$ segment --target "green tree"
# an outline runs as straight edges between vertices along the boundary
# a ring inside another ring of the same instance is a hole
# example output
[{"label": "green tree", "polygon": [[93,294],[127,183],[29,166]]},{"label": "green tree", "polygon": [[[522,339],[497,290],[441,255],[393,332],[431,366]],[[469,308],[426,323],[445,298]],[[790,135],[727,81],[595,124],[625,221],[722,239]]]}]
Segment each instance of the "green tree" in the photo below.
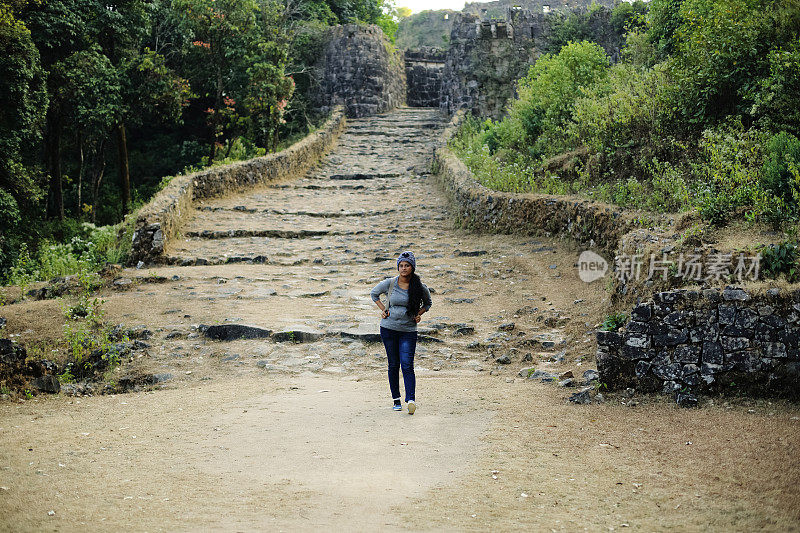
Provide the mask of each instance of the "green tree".
[{"label": "green tree", "polygon": [[[675,34],[676,39],[675,50],[671,59],[676,83],[675,101],[686,121],[697,126],[715,123],[731,114],[742,115],[748,127],[752,119],[750,115],[759,83],[770,75],[770,57],[770,50],[786,48],[800,35],[800,24],[790,8],[793,0],[684,0],[679,11],[681,22]],[[782,68],[774,65],[776,75]]]},{"label": "green tree", "polygon": [[174,8],[181,17],[180,22],[190,40],[184,44],[185,55],[190,64],[188,75],[194,92],[210,103],[207,109],[209,133],[209,162],[214,160],[218,148],[223,140],[225,128],[236,123],[238,116],[234,107],[247,86],[247,69],[250,58],[257,55],[258,29],[256,22],[258,4],[253,0],[175,0]]},{"label": "green tree", "polygon": [[650,40],[656,47],[660,54],[662,59],[673,53],[676,47],[676,33],[682,22],[682,18],[680,14],[680,8],[684,0],[651,0],[648,12],[648,36]]},{"label": "green tree", "polygon": [[24,23],[14,16],[13,6],[6,3],[0,3],[0,47],[3,51],[0,61],[0,94],[4,94],[4,103],[0,108],[0,270],[6,271],[14,255],[14,249],[18,248],[24,212],[33,215],[42,193],[35,164],[23,157],[24,146],[37,143],[44,120],[47,103],[45,73],[40,64],[39,54]]},{"label": "green tree", "polygon": [[107,141],[112,127],[119,122],[122,109],[121,104],[121,87],[117,71],[106,56],[100,52],[99,47],[75,53],[53,66],[52,77],[58,88],[54,96],[61,115],[78,137],[79,161],[78,182],[79,198],[81,197],[82,181],[85,170],[88,166],[92,196],[91,215],[95,223],[100,188],[105,173]]},{"label": "green tree", "polygon": [[761,80],[755,92],[754,104],[750,112],[764,126],[773,131],[786,131],[800,137],[800,105],[798,105],[798,95],[800,95],[800,38],[783,47],[777,48],[770,51],[768,56],[769,66],[769,75]]}]

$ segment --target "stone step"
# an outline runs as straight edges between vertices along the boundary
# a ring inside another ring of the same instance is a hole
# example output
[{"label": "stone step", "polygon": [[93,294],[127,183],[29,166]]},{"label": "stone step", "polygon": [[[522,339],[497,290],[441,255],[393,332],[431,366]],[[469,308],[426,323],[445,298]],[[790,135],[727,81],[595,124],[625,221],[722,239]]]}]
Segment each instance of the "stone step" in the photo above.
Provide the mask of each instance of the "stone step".
[{"label": "stone step", "polygon": [[[227,210],[215,212],[204,212],[193,218],[184,226],[183,237],[194,239],[224,239],[239,238],[286,239],[320,237],[357,236],[367,230],[378,232],[386,230],[386,213],[377,212],[356,217],[343,210],[339,216],[316,216],[266,213],[262,211],[248,212],[238,212]],[[411,217],[405,224],[409,227],[416,227],[422,230],[426,222],[443,215],[429,211],[411,208],[403,213]],[[306,228],[301,231],[296,228]]]},{"label": "stone step", "polygon": [[[404,121],[402,122],[392,123],[390,127],[382,130],[381,131],[389,130],[393,128],[400,129],[420,129],[424,130],[437,129],[443,129],[446,124],[442,122],[408,122]],[[370,125],[360,125],[362,124],[352,125],[348,123],[348,132],[351,130],[359,130],[368,128]]]},{"label": "stone step", "polygon": [[327,178],[331,180],[358,180],[381,179],[397,178],[402,175],[399,173],[354,173],[352,174],[332,174]]},{"label": "stone step", "polygon": [[[244,339],[270,339],[275,342],[310,343],[319,341],[326,337],[339,337],[355,339],[367,343],[378,343],[382,341],[379,333],[362,331],[331,331],[325,332],[294,329],[277,332],[260,327],[240,324],[226,324],[222,325],[199,325],[198,330],[209,339],[223,342]],[[437,343],[444,343],[445,341],[430,335],[419,334],[417,341],[424,344]]]},{"label": "stone step", "polygon": [[234,255],[221,257],[217,256],[205,257],[165,256],[164,262],[171,265],[188,266],[223,265],[240,263],[251,264],[265,264],[288,267],[297,266],[309,263],[308,259],[300,259],[293,261],[283,261],[272,259],[265,255],[243,255],[241,256]]},{"label": "stone step", "polygon": [[232,208],[224,207],[219,207],[205,206],[198,208],[198,210],[208,212],[225,212],[248,213],[260,213],[273,214],[283,216],[305,216],[317,218],[365,217],[386,215],[397,211],[397,209],[391,209],[368,211],[337,212],[333,211],[318,212],[306,211],[292,211],[273,209],[261,209],[249,208],[245,206],[236,206]]},{"label": "stone step", "polygon": [[211,239],[224,239],[250,237],[263,237],[279,239],[293,239],[308,238],[322,236],[356,235],[364,232],[363,230],[353,231],[313,230],[291,230],[269,229],[254,230],[238,229],[232,230],[209,230],[187,231],[183,234],[188,238]]}]

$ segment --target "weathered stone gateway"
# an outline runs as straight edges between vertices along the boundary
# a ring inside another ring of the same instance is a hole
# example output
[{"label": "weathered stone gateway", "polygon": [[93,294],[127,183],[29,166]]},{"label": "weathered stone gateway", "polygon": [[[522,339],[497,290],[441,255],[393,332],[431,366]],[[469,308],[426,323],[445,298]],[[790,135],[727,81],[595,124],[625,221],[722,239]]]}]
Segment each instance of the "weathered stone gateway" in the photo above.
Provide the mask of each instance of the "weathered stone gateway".
[{"label": "weathered stone gateway", "polygon": [[[187,213],[197,216],[195,203],[304,172],[334,145],[345,127],[345,116],[356,117],[375,115],[406,103],[451,112],[464,108],[485,115],[496,115],[513,92],[511,80],[532,60],[547,31],[544,17],[512,10],[508,21],[480,22],[476,17],[462,17],[453,26],[453,47],[445,54],[435,50],[407,51],[404,58],[390,48],[379,28],[350,25],[333,29],[322,59],[322,109],[342,106],[319,132],[278,155],[178,178],[141,211],[134,239],[134,261],[195,265],[237,262],[268,263],[275,260],[246,246],[238,255],[219,257],[209,253],[187,255],[181,245],[171,244]],[[608,388],[673,393],[683,406],[697,403],[696,395],[734,391],[797,398],[800,384],[800,294],[762,285],[755,289],[704,287],[649,293],[646,287],[621,287],[633,307],[630,321],[619,331],[597,332],[597,362],[601,380]],[[462,225],[476,231],[556,236],[609,255],[636,252],[640,243],[659,238],[642,237],[633,217],[618,208],[579,198],[501,193],[485,189],[446,147],[446,141],[454,134],[460,115],[456,115],[437,142],[434,167]],[[191,222],[185,236],[203,241],[210,239],[309,238],[335,235],[325,228],[317,232],[287,227],[279,231],[226,225],[218,231],[195,231]],[[498,70],[493,78],[474,77],[477,62],[459,63],[456,56],[504,58],[510,45],[518,62]],[[360,122],[349,135],[359,140],[360,154],[376,154],[385,133]],[[426,110],[423,115],[404,114],[402,120],[411,119],[409,124],[398,123],[397,139],[412,149],[412,139],[404,140],[405,127],[429,127],[432,135],[442,124]],[[383,176],[373,168],[363,176],[355,171],[325,177],[358,187],[361,180]]]}]

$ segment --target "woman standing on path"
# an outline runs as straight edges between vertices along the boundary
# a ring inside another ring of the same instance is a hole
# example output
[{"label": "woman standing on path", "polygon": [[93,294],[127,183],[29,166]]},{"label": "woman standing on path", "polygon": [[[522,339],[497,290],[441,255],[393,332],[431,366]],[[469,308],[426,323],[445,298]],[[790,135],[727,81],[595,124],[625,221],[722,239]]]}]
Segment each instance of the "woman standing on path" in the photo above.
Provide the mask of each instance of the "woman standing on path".
[{"label": "woman standing on path", "polygon": [[[415,377],[413,363],[417,339],[417,325],[420,321],[421,315],[429,310],[432,304],[429,290],[421,281],[419,276],[415,273],[416,261],[412,252],[406,250],[397,257],[398,277],[387,278],[372,289],[370,295],[381,311],[380,334],[386,350],[388,361],[388,375],[394,410],[398,411],[402,410],[399,387],[399,371],[402,367],[406,401],[409,414],[413,415],[416,409],[415,398]],[[380,294],[388,294],[388,308],[380,300]]]}]

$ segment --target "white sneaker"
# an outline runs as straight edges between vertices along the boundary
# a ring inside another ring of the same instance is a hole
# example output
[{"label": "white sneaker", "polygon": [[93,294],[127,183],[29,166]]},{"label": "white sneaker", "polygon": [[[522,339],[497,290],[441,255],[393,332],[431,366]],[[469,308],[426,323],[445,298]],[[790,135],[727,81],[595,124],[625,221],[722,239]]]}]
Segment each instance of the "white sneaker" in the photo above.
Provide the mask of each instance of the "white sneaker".
[{"label": "white sneaker", "polygon": [[408,402],[407,407],[409,415],[413,415],[416,409],[416,406],[415,401],[412,400]]}]

